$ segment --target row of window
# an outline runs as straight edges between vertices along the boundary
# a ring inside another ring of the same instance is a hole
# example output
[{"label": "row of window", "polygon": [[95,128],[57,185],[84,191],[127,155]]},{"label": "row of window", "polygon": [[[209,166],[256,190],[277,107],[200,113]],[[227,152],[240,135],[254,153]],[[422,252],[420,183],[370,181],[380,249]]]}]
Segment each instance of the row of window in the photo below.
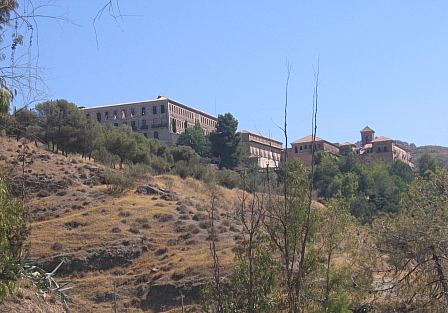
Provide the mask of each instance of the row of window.
[{"label": "row of window", "polygon": [[[115,120],[118,119],[132,118],[137,116],[136,112],[137,111],[133,108],[128,109],[114,110],[111,115],[110,115],[108,111],[104,112],[104,120],[108,120],[111,118]],[[102,115],[101,111],[96,113],[96,118],[98,122],[102,122]],[[152,106],[152,111],[153,115],[154,115],[158,114],[159,108],[158,106]],[[166,113],[166,109],[164,104],[163,104],[161,105],[160,106],[160,114],[164,114]],[[145,116],[147,113],[146,108],[142,106],[140,114],[141,116]],[[90,118],[90,113],[87,113],[85,117]]]},{"label": "row of window", "polygon": [[[158,131],[154,131],[153,134],[153,138],[155,139],[159,139],[159,135]],[[131,126],[133,130],[136,130],[136,125],[135,121],[131,121]],[[147,138],[148,138],[148,134],[149,133],[145,132],[142,134]],[[120,125],[118,123],[114,123],[114,126],[117,127]],[[123,125],[127,125],[127,122],[123,122],[122,126]],[[142,127],[144,126],[142,125],[141,129],[146,129]],[[146,125],[146,121],[144,120],[141,121],[145,121],[145,123]]]},{"label": "row of window", "polygon": [[[294,146],[294,151],[295,153],[299,153],[299,149],[300,151],[307,150],[312,150],[312,145],[310,144],[308,145],[306,145]],[[319,144],[315,144],[315,150],[318,150],[323,148],[323,146],[320,142]]]},{"label": "row of window", "polygon": [[262,157],[267,158],[273,160],[280,160],[280,154],[276,153],[274,153],[271,151],[266,150],[257,148],[255,147],[250,147],[250,153],[251,155],[255,155],[259,157]]},{"label": "row of window", "polygon": [[176,113],[176,114],[184,116],[191,119],[194,119],[194,113],[190,111],[179,107],[172,104],[169,104],[170,111]]},{"label": "row of window", "polygon": [[[191,120],[195,120],[195,118],[194,113],[186,109],[184,109],[175,105],[169,103],[169,107],[170,111],[183,116],[190,119]],[[201,125],[206,125],[212,127],[216,127],[216,121],[213,120],[209,118],[205,117],[201,115],[200,117],[200,121]]]}]

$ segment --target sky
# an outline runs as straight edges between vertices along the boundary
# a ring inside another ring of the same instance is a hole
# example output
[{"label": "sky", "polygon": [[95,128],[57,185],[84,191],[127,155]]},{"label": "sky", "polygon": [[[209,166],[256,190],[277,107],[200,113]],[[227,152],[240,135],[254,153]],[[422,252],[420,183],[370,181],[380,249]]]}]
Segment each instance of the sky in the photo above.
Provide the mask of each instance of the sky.
[{"label": "sky", "polygon": [[105,12],[93,27],[93,18],[107,0],[52,0],[51,5],[40,9],[47,14],[62,16],[64,20],[42,18],[38,20],[39,47],[39,64],[44,70],[48,98],[63,98],[85,107],[153,99],[163,95],[212,114],[232,113],[239,120],[239,127],[284,141],[279,125],[283,123],[287,61],[292,66],[289,87],[288,134],[290,142],[311,133],[311,115],[315,72],[319,63],[318,136],[332,142],[359,141],[361,129],[367,125],[376,130],[376,134],[421,145],[434,144],[448,146],[448,1],[414,0],[337,1],[331,0],[299,1],[231,0],[221,1],[199,0],[118,0],[122,17],[115,19]]}]

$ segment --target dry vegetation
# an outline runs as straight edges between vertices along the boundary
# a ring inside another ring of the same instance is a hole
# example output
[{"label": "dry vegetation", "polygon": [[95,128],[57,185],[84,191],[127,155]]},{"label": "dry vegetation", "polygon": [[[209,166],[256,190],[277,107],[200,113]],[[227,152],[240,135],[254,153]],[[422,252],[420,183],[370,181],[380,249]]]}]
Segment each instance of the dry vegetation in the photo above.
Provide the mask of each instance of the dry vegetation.
[{"label": "dry vegetation", "polygon": [[[180,305],[180,299],[176,298],[184,287],[185,303],[190,303],[192,299],[198,297],[200,286],[210,274],[210,253],[207,239],[208,235],[207,211],[210,199],[210,188],[201,182],[190,178],[183,180],[179,177],[166,175],[145,178],[137,185],[149,185],[169,191],[168,196],[136,193],[136,186],[119,195],[111,195],[101,180],[102,166],[73,156],[66,157],[48,152],[44,149],[28,144],[28,163],[25,167],[26,182],[34,181],[25,185],[30,210],[31,234],[29,240],[31,257],[49,270],[63,259],[67,261],[60,270],[61,275],[73,282],[74,290],[70,293],[74,301],[72,308],[81,312],[110,312],[113,304],[113,284],[115,284],[119,308],[127,308],[126,312],[159,311],[163,303],[168,304],[165,308]],[[221,234],[218,243],[222,265],[227,269],[233,261],[233,248],[236,241],[240,239],[238,222],[233,219],[234,204],[238,197],[238,191],[217,187],[219,210],[218,230]],[[7,174],[14,181],[15,192],[19,194],[23,174],[21,164],[16,161],[18,156],[23,150],[23,144],[3,138],[0,150],[2,167],[15,168]]]}]

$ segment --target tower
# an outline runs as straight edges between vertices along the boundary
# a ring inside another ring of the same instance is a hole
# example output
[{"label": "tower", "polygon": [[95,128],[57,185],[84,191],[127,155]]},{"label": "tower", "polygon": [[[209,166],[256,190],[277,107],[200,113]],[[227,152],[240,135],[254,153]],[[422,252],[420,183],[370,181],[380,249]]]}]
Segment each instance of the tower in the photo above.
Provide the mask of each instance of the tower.
[{"label": "tower", "polygon": [[359,132],[361,132],[361,140],[362,146],[372,142],[374,138],[375,131],[369,127],[367,126]]}]

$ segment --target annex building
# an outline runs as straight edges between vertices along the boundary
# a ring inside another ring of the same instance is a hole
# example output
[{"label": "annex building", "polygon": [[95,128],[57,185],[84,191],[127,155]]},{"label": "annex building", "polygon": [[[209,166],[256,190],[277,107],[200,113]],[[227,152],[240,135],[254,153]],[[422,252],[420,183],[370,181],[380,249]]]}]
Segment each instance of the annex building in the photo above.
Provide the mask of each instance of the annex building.
[{"label": "annex building", "polygon": [[128,125],[132,130],[143,134],[145,137],[157,139],[165,143],[172,145],[176,144],[178,136],[185,131],[186,128],[192,128],[198,122],[206,135],[216,130],[217,119],[216,117],[171,99],[160,95],[157,99],[144,101],[85,108],[81,108],[88,118],[94,118],[100,123],[105,125],[117,127],[123,125]]},{"label": "annex building", "polygon": [[257,134],[244,130],[240,132],[241,136],[241,144],[243,148],[245,155],[246,161],[247,163],[256,165],[262,168],[274,168],[278,167],[280,162],[283,149],[282,142]]},{"label": "annex building", "polygon": [[[324,151],[332,154],[336,156],[345,155],[351,151],[357,154],[362,159],[376,161],[382,161],[391,163],[397,160],[399,160],[407,164],[412,168],[414,168],[411,158],[411,154],[402,147],[396,144],[394,140],[383,136],[377,137],[375,135],[375,131],[367,126],[361,130],[361,141],[357,144],[346,142],[341,144],[337,143],[332,143],[318,137],[315,138],[314,147],[314,151]],[[311,165],[313,139],[311,135],[300,139],[299,139],[291,143],[291,148],[287,148],[287,154],[289,159],[300,159],[307,166]]]}]

